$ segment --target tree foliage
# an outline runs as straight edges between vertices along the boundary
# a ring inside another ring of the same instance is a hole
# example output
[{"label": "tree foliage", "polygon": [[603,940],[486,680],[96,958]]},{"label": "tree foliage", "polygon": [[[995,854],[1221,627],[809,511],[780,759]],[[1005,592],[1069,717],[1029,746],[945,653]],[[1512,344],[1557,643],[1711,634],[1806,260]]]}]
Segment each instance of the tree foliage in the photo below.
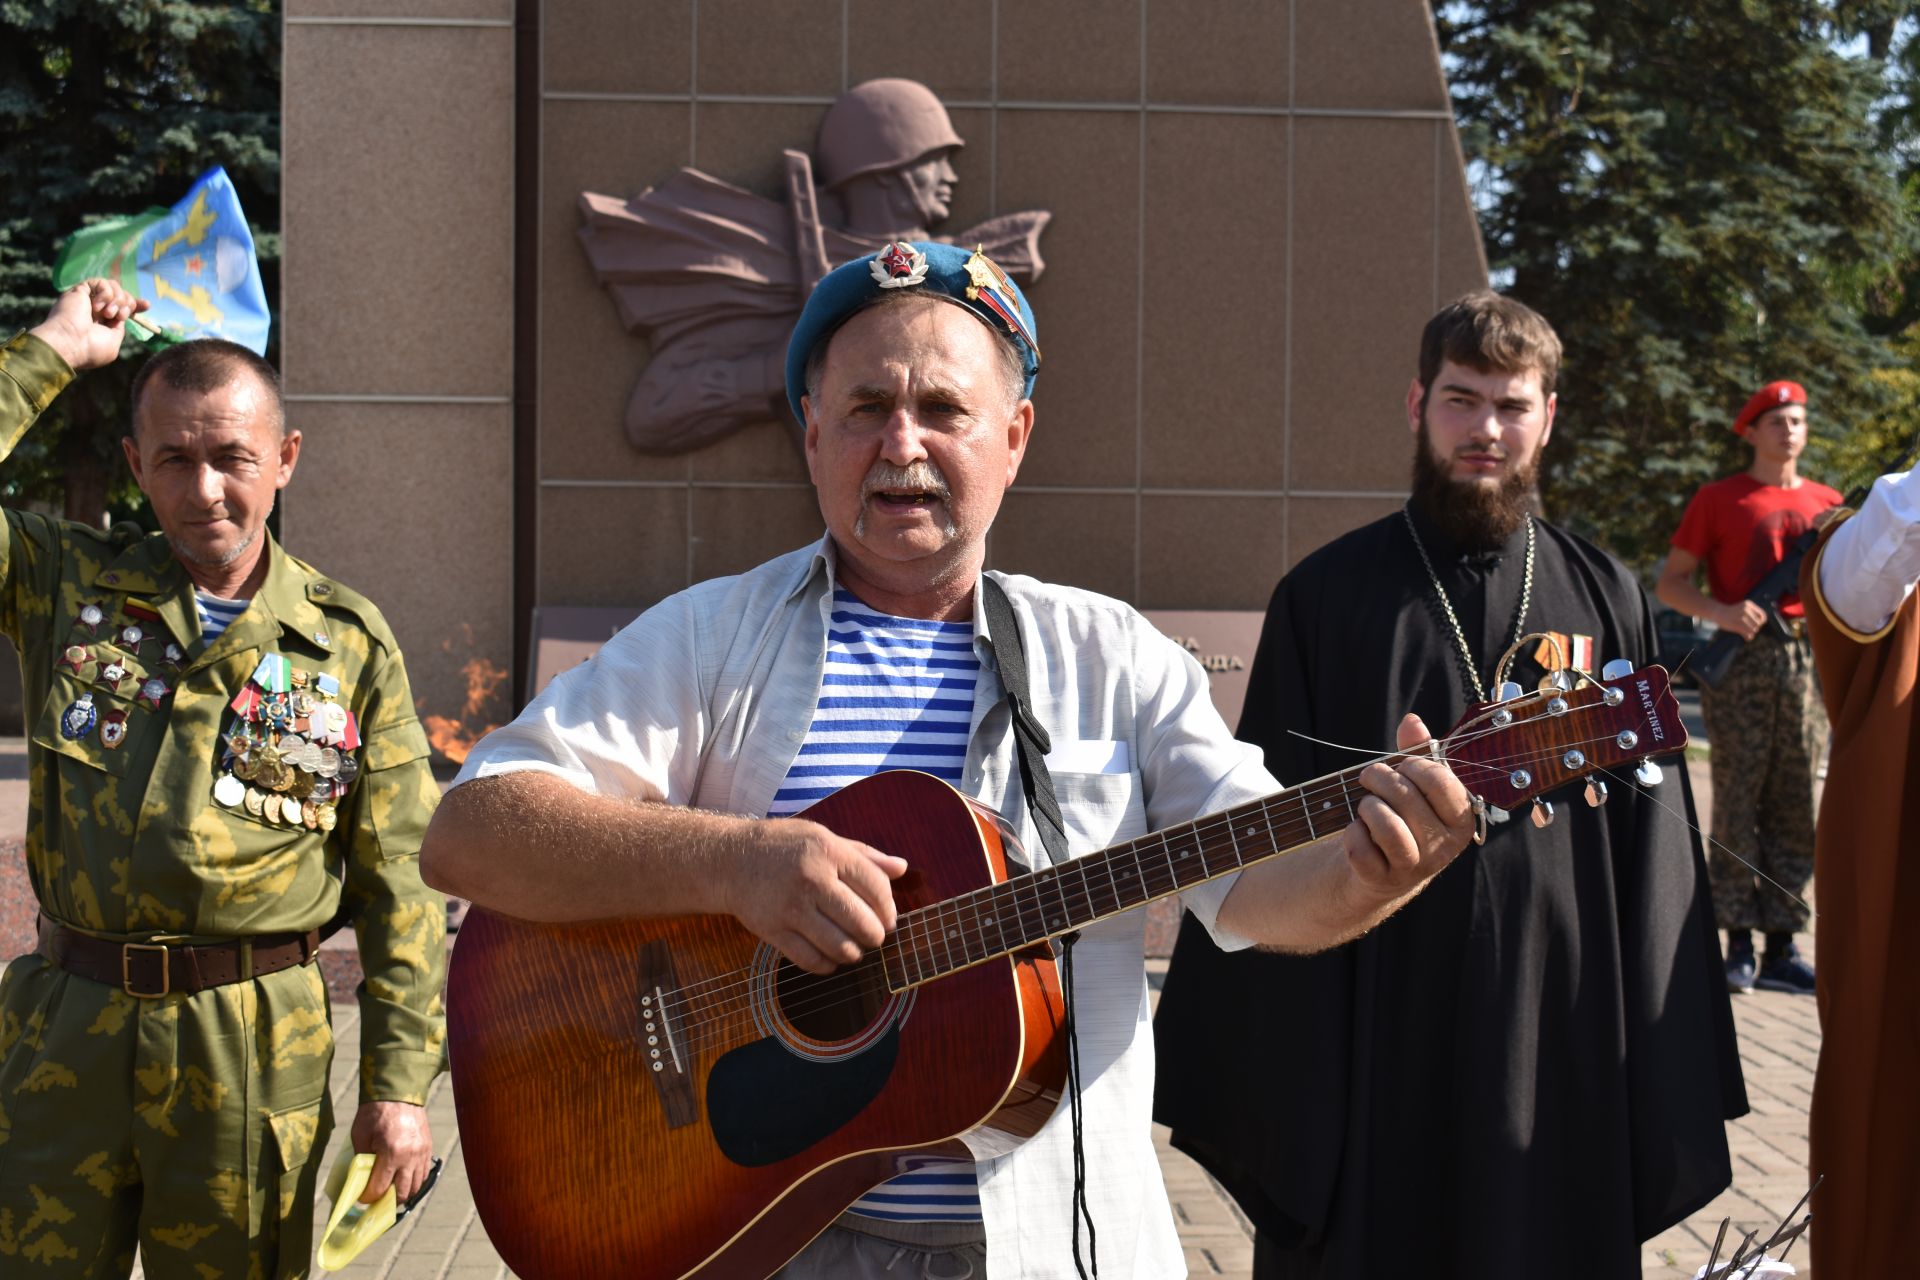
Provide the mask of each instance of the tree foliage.
[{"label": "tree foliage", "polygon": [[[1806,384],[1816,427],[1805,470],[1837,483],[1892,421],[1901,389],[1890,375],[1905,308],[1920,295],[1899,286],[1901,263],[1913,261],[1910,190],[1902,195],[1899,146],[1913,137],[1888,69],[1895,55],[1911,56],[1901,19],[1910,5],[1877,0],[1491,0],[1440,5],[1435,14],[1465,148],[1483,179],[1480,212],[1491,261],[1515,294],[1553,321],[1566,346],[1559,423],[1543,487],[1551,513],[1642,566],[1659,561],[1686,500],[1701,482],[1747,465],[1748,451],[1725,426],[1753,389],[1776,377]],[[1880,57],[1858,47],[1869,26],[1884,36]]]},{"label": "tree foliage", "polygon": [[[174,204],[207,167],[225,165],[250,218],[269,299],[277,299],[281,57],[279,0],[191,3],[180,0],[0,0],[0,331],[13,332],[42,320],[52,300],[51,269],[62,242],[77,229],[101,218]],[[111,509],[124,513],[139,500],[119,460],[127,387],[141,357],[132,343],[116,366],[89,373],[57,401],[0,472],[0,502],[45,504],[78,519],[98,521]]]}]

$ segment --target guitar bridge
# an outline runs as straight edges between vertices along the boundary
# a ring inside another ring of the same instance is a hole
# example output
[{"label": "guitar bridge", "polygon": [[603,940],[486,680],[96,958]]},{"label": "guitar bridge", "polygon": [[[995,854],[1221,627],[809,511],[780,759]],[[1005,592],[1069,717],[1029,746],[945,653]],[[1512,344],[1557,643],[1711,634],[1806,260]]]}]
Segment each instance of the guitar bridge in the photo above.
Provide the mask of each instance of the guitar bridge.
[{"label": "guitar bridge", "polygon": [[668,1128],[677,1128],[694,1123],[699,1112],[693,1080],[690,1047],[684,1035],[678,1008],[670,1007],[669,997],[677,995],[679,989],[673,966],[671,950],[665,942],[655,941],[642,948],[639,961],[640,1009],[640,1037],[650,1075],[657,1089]]}]

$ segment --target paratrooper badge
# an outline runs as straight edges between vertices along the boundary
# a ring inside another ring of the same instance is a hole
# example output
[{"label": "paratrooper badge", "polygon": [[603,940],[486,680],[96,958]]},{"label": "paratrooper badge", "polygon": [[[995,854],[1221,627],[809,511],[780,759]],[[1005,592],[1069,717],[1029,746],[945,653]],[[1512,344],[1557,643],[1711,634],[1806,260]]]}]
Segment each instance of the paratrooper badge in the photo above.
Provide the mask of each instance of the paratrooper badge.
[{"label": "paratrooper badge", "polygon": [[925,254],[917,250],[908,242],[894,241],[884,246],[870,261],[870,274],[879,287],[886,289],[914,286],[923,283],[927,275],[928,265]]},{"label": "paratrooper badge", "polygon": [[100,716],[99,735],[102,745],[109,749],[118,749],[124,742],[127,730],[127,713],[123,710],[115,709],[106,712]]},{"label": "paratrooper badge", "polygon": [[69,740],[80,740],[93,731],[98,718],[98,712],[91,693],[82,693],[62,714],[60,728],[62,735]]}]

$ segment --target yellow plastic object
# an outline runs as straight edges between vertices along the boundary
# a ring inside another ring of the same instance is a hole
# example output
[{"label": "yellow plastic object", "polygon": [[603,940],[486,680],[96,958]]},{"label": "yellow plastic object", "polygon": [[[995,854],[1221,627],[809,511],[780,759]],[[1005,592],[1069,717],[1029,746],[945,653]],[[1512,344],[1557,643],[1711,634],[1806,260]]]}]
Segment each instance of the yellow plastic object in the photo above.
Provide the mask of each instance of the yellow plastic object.
[{"label": "yellow plastic object", "polygon": [[393,1226],[397,1218],[396,1194],[392,1186],[373,1204],[361,1204],[358,1199],[365,1189],[377,1158],[371,1153],[356,1154],[347,1146],[340,1153],[329,1173],[326,1191],[332,1206],[324,1236],[318,1251],[318,1267],[324,1271],[338,1271],[349,1265],[359,1254]]}]

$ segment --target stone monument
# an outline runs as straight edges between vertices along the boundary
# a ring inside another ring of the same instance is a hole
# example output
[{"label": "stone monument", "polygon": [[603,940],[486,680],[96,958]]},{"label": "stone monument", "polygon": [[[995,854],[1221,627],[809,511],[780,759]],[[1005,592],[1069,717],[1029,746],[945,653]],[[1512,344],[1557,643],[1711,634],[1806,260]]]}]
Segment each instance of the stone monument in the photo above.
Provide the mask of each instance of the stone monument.
[{"label": "stone monument", "polygon": [[770,200],[691,167],[626,201],[590,192],[580,195],[581,239],[599,283],[611,294],[623,325],[651,339],[652,357],[628,400],[624,426],[631,445],[646,453],[676,453],[702,448],[750,423],[789,418],[783,383],[785,340],[812,286],[833,266],[899,239],[934,239],[980,247],[1018,281],[1031,284],[1043,270],[1038,238],[1052,216],[1043,210],[999,215],[950,237],[933,231],[948,218],[955,182],[951,154],[964,145],[935,93],[912,79],[869,79],[838,97],[820,123],[815,155],[785,148],[786,203]]}]

